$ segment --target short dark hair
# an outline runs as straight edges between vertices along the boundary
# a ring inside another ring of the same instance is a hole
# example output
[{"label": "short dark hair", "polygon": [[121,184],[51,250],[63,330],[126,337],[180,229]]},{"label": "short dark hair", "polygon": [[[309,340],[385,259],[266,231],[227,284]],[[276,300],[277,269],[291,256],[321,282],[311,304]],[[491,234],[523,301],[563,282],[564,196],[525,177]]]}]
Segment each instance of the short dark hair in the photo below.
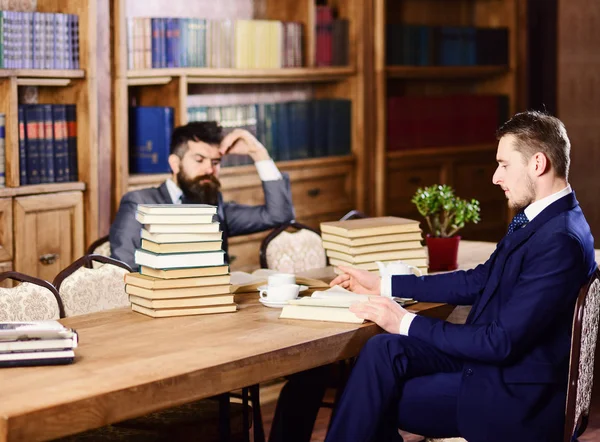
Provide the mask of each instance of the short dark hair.
[{"label": "short dark hair", "polygon": [[558,118],[539,111],[526,111],[516,114],[499,128],[496,135],[498,140],[507,135],[513,135],[517,138],[516,149],[528,160],[537,152],[544,152],[557,176],[568,179],[570,163],[570,142],[564,125]]},{"label": "short dark hair", "polygon": [[176,127],[173,132],[170,145],[170,154],[174,154],[181,158],[184,156],[188,148],[188,142],[190,141],[203,142],[212,145],[219,145],[223,138],[223,129],[216,121],[207,121],[205,122],[191,122],[183,126]]}]

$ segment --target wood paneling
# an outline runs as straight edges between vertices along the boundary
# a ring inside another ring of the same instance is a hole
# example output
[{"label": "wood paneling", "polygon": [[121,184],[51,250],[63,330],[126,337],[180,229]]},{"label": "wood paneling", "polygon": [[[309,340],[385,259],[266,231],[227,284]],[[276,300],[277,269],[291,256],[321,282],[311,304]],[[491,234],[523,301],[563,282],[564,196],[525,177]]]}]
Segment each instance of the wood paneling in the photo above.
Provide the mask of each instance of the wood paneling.
[{"label": "wood paneling", "polygon": [[0,261],[5,261],[12,260],[13,254],[13,218],[12,199],[8,198],[2,198],[0,201]]},{"label": "wood paneling", "polygon": [[596,177],[597,167],[600,162],[600,138],[598,134],[598,121],[600,121],[600,54],[597,49],[600,38],[600,3],[594,0],[559,0],[558,5],[558,54],[557,91],[558,117],[564,122],[571,141],[571,170],[569,179],[596,238],[596,245],[600,244],[598,239],[600,234],[600,206],[598,206],[598,194],[600,194],[600,182]]}]

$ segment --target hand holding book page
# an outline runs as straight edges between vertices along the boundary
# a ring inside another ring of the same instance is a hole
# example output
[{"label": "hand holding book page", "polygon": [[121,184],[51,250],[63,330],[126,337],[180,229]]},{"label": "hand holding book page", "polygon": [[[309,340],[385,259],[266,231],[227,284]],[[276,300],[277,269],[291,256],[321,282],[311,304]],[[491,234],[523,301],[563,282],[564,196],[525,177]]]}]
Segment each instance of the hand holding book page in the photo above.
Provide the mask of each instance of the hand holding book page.
[{"label": "hand holding book page", "polygon": [[378,296],[371,296],[368,301],[354,304],[350,306],[349,310],[359,318],[374,322],[387,332],[394,334],[398,334],[400,330],[400,324],[407,311],[390,298]]}]

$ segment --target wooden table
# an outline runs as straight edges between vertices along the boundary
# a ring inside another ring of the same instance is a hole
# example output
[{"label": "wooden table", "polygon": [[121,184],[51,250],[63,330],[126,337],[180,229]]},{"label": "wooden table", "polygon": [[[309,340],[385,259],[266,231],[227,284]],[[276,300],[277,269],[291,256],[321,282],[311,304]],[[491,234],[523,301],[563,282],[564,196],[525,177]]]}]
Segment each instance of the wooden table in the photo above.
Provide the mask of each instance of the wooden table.
[{"label": "wooden table", "polygon": [[[277,319],[281,310],[262,307],[255,294],[242,296],[236,300],[240,305],[239,311],[231,314],[153,319],[122,309],[103,312],[66,319],[61,322],[79,332],[81,345],[76,351],[76,363],[68,366],[0,369],[0,441],[29,441],[53,439],[218,394],[329,363],[356,355],[368,339],[381,331],[374,323],[359,325]],[[470,243],[463,241],[460,250],[461,267],[470,267],[487,260],[495,245],[487,243]],[[420,303],[410,307],[412,311],[445,318],[452,307],[447,305]]]}]

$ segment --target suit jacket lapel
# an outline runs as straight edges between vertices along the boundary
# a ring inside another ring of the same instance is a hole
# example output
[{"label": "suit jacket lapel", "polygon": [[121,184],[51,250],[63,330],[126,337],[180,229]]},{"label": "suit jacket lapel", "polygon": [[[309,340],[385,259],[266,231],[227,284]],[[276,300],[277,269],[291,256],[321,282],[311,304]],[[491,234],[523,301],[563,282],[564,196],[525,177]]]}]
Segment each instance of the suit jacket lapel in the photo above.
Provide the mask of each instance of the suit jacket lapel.
[{"label": "suit jacket lapel", "polygon": [[158,191],[163,204],[172,204],[173,202],[169,193],[166,182],[165,182],[160,186],[158,187]]},{"label": "suit jacket lapel", "polygon": [[476,307],[476,311],[473,316],[471,322],[475,321],[479,317],[490,300],[497,290],[498,285],[501,280],[505,264],[512,253],[524,243],[542,226],[549,220],[563,212],[574,209],[578,204],[574,191],[553,203],[545,209],[530,222],[510,235],[504,237],[499,246],[503,250],[499,250],[499,254],[493,266],[491,273],[481,298]]}]

